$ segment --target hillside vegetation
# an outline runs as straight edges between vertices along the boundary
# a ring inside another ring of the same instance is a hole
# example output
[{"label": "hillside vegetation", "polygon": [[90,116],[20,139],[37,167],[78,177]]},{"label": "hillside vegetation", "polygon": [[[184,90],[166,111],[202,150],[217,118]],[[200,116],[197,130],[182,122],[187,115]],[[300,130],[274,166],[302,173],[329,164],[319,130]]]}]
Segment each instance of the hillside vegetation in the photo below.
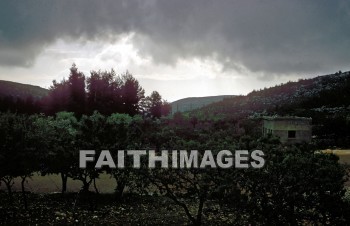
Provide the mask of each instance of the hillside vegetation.
[{"label": "hillside vegetation", "polygon": [[[116,75],[114,71],[94,71],[87,77],[73,65],[68,79],[60,82],[54,82],[47,97],[35,101],[26,100],[13,102],[7,109],[0,103],[0,131],[0,180],[7,192],[0,192],[0,217],[5,225],[23,224],[54,225],[58,224],[71,225],[99,222],[119,225],[130,224],[159,225],[349,225],[350,198],[344,183],[347,179],[348,171],[338,162],[339,158],[333,155],[320,153],[315,151],[335,147],[350,147],[349,92],[350,84],[349,73],[339,73],[285,84],[251,93],[246,96],[227,98],[194,111],[167,116],[164,112],[166,104],[156,90],[148,97],[144,97],[144,90],[131,74]],[[271,114],[308,116],[313,118],[313,138],[311,142],[297,145],[281,144],[277,136],[261,136],[260,116]],[[156,164],[150,168],[149,160],[155,152],[159,154],[163,150],[198,150],[199,163],[186,163],[186,168],[177,168],[177,159],[169,161],[170,167],[176,160],[176,167],[163,168]],[[55,175],[62,180],[55,185],[62,191],[60,196],[28,193],[28,182],[33,175]],[[119,150],[140,150],[137,155],[147,155],[140,159],[140,167],[134,167],[132,159],[126,157],[122,167],[116,167],[103,160],[102,150],[109,150],[110,159],[119,159]],[[102,195],[95,182],[106,175],[113,181],[114,195]],[[247,150],[246,166],[237,168],[237,153],[220,156],[222,150]],[[95,150],[94,158],[83,167],[80,163],[80,150]],[[261,170],[251,165],[258,163],[252,158],[254,150],[263,150]],[[73,179],[82,187],[79,192],[71,194],[69,190],[74,188]],[[21,188],[20,194],[13,190],[16,186]],[[106,163],[99,166],[101,159]]]},{"label": "hillside vegetation", "polygon": [[309,79],[301,79],[296,82],[290,82],[273,87],[251,92],[245,96],[238,96],[234,98],[226,98],[218,102],[210,104],[193,112],[206,115],[239,116],[245,116],[259,113],[289,115],[298,114],[300,109],[313,109],[317,111],[325,110],[329,111],[342,109],[346,109],[350,104],[350,72],[336,72],[338,73],[321,76]]},{"label": "hillside vegetation", "polygon": [[[261,116],[273,115],[290,116],[311,117],[313,127],[312,132],[314,140],[319,148],[327,148],[331,147],[344,148],[350,148],[350,72],[338,72],[334,74],[320,76],[309,79],[302,79],[296,82],[290,82],[261,90],[254,91],[245,96],[238,96],[234,98],[227,98],[219,102],[213,103],[189,113],[189,117],[198,120],[197,124],[202,121],[208,118],[219,120],[225,120],[230,119],[236,121],[241,121],[248,118],[257,119],[261,119]],[[255,122],[250,126],[253,128],[257,127]],[[243,126],[238,124],[238,127]]]},{"label": "hillside vegetation", "polygon": [[185,98],[175,101],[171,103],[172,110],[172,114],[176,113],[177,112],[184,112],[194,110],[203,107],[212,103],[218,102],[228,98],[233,98],[236,96],[232,95],[222,95],[218,96],[214,96],[198,97],[191,97]]},{"label": "hillside vegetation", "polygon": [[39,98],[43,97],[47,95],[49,91],[47,89],[37,86],[26,84],[24,84],[13,82],[8,81],[0,80],[0,97],[10,96],[13,97],[17,98],[18,97],[22,99],[26,99],[29,95],[35,98]]}]

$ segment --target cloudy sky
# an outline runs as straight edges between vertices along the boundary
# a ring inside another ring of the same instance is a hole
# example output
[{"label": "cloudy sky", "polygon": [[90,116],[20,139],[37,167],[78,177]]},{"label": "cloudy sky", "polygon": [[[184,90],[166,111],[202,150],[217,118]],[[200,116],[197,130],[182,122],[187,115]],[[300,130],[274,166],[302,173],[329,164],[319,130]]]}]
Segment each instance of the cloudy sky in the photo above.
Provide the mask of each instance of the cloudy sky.
[{"label": "cloudy sky", "polygon": [[350,69],[350,1],[326,0],[293,1],[257,0],[104,0],[34,0],[23,1],[15,0],[0,0],[0,79],[49,87],[53,79],[59,80],[69,75],[69,68],[74,61],[80,70],[88,76],[90,71],[99,69],[106,70],[113,68],[119,73],[129,71],[138,79],[148,95],[153,89],[159,91],[164,98],[170,101],[185,97],[230,94],[246,94],[252,90],[267,87],[291,80],[295,80],[334,72],[339,70],[346,71]]}]

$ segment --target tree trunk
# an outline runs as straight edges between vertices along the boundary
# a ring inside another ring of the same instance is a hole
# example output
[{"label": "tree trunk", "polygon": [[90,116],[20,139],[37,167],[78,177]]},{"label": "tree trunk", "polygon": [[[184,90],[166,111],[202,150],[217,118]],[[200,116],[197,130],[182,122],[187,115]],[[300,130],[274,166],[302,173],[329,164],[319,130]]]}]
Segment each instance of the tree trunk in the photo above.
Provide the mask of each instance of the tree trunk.
[{"label": "tree trunk", "polygon": [[12,198],[12,187],[14,183],[13,178],[11,177],[4,177],[3,179],[2,177],[2,181],[5,183],[8,193],[9,197]]},{"label": "tree trunk", "polygon": [[8,193],[11,198],[12,196],[12,188],[10,184],[6,183],[4,184],[6,184],[7,192]]},{"label": "tree trunk", "polygon": [[169,189],[167,188],[168,191],[166,195],[167,196],[171,199],[178,205],[182,207],[186,214],[188,218],[193,224],[194,225],[201,225],[199,224],[198,224],[197,220],[192,216],[188,208],[185,203],[180,202],[177,198],[173,193],[169,192]]},{"label": "tree trunk", "polygon": [[64,194],[67,190],[67,183],[68,175],[62,172],[61,173],[62,186],[62,190],[61,193]]},{"label": "tree trunk", "polygon": [[94,188],[96,193],[99,194],[98,187],[97,189],[96,182],[96,178],[94,178],[93,181]]},{"label": "tree trunk", "polygon": [[21,184],[22,192],[22,198],[25,210],[28,210],[27,196],[26,196],[24,184],[26,180],[26,176],[20,178],[22,178]]},{"label": "tree trunk", "polygon": [[9,197],[12,197],[12,187],[10,183],[5,182],[5,184],[7,188]]},{"label": "tree trunk", "polygon": [[200,196],[198,209],[197,211],[197,215],[195,225],[199,225],[197,226],[201,225],[202,221],[202,215],[204,203],[206,199],[206,194],[204,194]]},{"label": "tree trunk", "polygon": [[90,183],[85,180],[81,181],[83,182],[83,186],[82,189],[84,192],[88,192],[89,191]]},{"label": "tree trunk", "polygon": [[124,190],[126,185],[126,182],[123,180],[117,182],[116,193],[116,198],[117,200],[121,200],[123,195]]}]

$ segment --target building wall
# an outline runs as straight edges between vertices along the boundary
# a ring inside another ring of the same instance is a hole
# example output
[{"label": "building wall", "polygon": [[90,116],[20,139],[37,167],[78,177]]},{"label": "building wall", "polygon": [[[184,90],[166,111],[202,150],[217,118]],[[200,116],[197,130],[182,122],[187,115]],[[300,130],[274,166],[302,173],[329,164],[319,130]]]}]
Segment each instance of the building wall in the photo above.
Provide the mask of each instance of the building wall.
[{"label": "building wall", "polygon": [[[293,143],[310,142],[312,133],[311,126],[311,119],[303,118],[285,118],[279,117],[281,118],[269,118],[264,120],[263,127],[263,135],[270,133],[275,136],[280,137],[280,141],[283,143]],[[295,137],[292,136],[295,135]]]}]

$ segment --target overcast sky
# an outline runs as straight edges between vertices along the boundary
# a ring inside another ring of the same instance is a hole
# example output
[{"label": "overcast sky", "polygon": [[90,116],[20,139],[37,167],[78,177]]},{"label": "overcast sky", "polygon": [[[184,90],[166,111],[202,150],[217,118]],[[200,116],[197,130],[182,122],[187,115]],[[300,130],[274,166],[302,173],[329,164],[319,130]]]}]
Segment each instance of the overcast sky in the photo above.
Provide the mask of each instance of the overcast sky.
[{"label": "overcast sky", "polygon": [[88,76],[90,71],[99,69],[106,70],[113,68],[119,73],[129,71],[138,79],[148,95],[153,90],[159,91],[164,98],[170,101],[190,96],[202,96],[228,94],[246,94],[252,90],[272,86],[283,82],[330,73],[340,70],[347,71],[350,67],[350,1],[324,0],[293,1],[257,0],[129,0],[122,1],[108,0],[97,1],[93,0],[58,0],[54,1],[44,0],[11,1],[0,0],[0,79],[49,87],[53,79],[59,80],[69,75],[69,67],[75,62],[78,68]]}]

